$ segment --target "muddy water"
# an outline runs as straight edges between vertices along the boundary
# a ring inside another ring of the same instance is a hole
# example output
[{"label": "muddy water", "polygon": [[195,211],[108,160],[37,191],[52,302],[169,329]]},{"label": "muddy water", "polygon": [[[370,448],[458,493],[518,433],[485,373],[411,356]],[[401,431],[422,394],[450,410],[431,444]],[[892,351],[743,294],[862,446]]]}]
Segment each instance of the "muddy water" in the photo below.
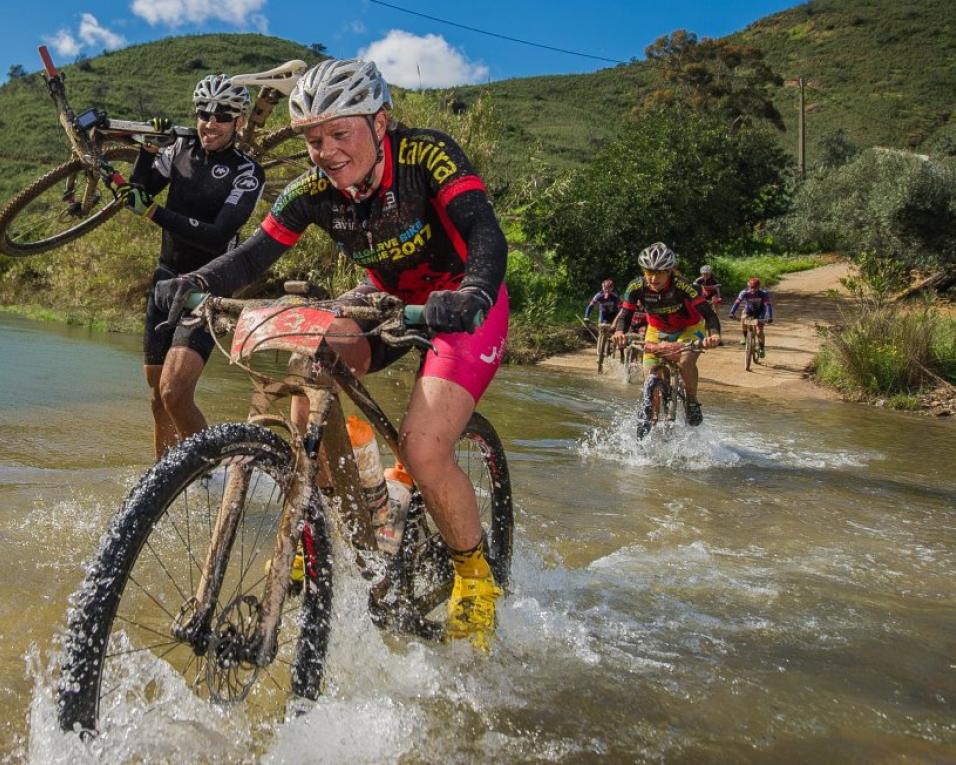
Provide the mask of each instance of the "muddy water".
[{"label": "muddy water", "polygon": [[[708,394],[703,428],[656,435],[639,447],[630,438],[637,391],[618,382],[542,370],[505,369],[481,408],[496,423],[508,451],[516,493],[518,528],[512,592],[501,608],[498,647],[488,660],[477,659],[465,645],[437,646],[382,637],[365,616],[362,580],[339,576],[327,693],[307,716],[267,729],[200,703],[173,676],[146,706],[134,699],[99,739],[85,744],[54,729],[50,665],[70,595],[120,499],[150,460],[149,423],[137,338],[97,335],[2,317],[0,327],[0,751],[9,762],[200,761],[328,762],[541,761],[793,762],[956,761],[956,488],[954,424],[829,402],[778,403]],[[202,380],[201,402],[212,420],[237,417],[246,387],[241,377],[216,361]],[[408,389],[408,374],[396,373],[371,385],[394,413]]]}]

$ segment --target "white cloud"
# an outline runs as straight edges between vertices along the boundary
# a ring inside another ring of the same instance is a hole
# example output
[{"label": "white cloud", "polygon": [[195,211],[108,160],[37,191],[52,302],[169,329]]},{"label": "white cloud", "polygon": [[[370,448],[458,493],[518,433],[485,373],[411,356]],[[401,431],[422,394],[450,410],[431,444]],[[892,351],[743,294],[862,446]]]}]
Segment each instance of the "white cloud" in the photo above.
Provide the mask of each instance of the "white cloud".
[{"label": "white cloud", "polygon": [[52,45],[57,54],[62,57],[74,57],[78,55],[82,49],[82,45],[67,29],[61,29],[53,36],[44,38],[49,45]]},{"label": "white cloud", "polygon": [[107,50],[115,50],[126,45],[125,38],[100,25],[96,17],[89,13],[82,13],[79,31],[79,36],[85,45],[101,47]]},{"label": "white cloud", "polygon": [[471,62],[460,52],[451,47],[441,36],[430,34],[422,37],[400,30],[393,29],[383,38],[360,50],[358,58],[374,60],[388,81],[407,88],[430,87],[447,87],[455,85],[479,82],[487,78],[489,71],[485,65]]},{"label": "white cloud", "polygon": [[131,7],[132,12],[153,26],[163,25],[175,28],[187,24],[200,24],[209,20],[222,21],[237,27],[252,27],[261,32],[267,31],[268,21],[260,12],[265,5],[267,0],[133,0]]},{"label": "white cloud", "polygon": [[112,50],[125,46],[127,42],[123,36],[115,33],[100,24],[96,17],[89,13],[82,13],[79,28],[76,34],[68,29],[61,29],[53,36],[44,38],[47,43],[52,46],[59,56],[67,58],[73,58],[77,56],[86,48],[96,48],[98,53],[101,49]]}]

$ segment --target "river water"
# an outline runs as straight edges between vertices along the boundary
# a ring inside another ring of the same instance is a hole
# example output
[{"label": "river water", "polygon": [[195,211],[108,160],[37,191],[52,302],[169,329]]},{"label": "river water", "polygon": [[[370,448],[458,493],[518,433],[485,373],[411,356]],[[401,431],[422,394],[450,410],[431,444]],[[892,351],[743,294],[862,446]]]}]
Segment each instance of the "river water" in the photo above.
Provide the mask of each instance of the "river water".
[{"label": "river water", "polygon": [[[703,428],[664,434],[636,447],[630,437],[638,391],[620,381],[527,368],[502,369],[481,408],[503,435],[515,489],[517,528],[512,591],[500,608],[499,641],[490,658],[476,657],[467,645],[437,646],[381,636],[363,613],[363,583],[358,577],[339,576],[327,693],[305,717],[264,730],[232,712],[197,703],[175,680],[150,708],[133,708],[92,743],[59,733],[54,722],[52,665],[70,596],[123,494],[150,462],[150,424],[137,339],[0,317],[0,759],[35,762],[473,762],[956,762],[956,424],[833,402],[777,402],[707,393]],[[245,379],[216,359],[202,379],[200,402],[212,421],[242,416]],[[395,414],[408,390],[409,374],[400,371],[371,380],[371,389]]]}]

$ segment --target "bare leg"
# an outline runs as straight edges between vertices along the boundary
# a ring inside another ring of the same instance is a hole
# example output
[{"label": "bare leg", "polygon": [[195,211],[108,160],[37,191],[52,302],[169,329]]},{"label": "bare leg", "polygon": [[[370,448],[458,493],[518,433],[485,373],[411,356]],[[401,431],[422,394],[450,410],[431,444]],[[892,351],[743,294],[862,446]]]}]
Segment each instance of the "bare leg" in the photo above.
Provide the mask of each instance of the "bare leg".
[{"label": "bare leg", "polygon": [[681,375],[684,381],[685,388],[688,398],[692,399],[696,399],[698,385],[697,354],[692,352],[684,352],[681,356],[678,365]]},{"label": "bare leg", "polygon": [[175,347],[170,349],[163,366],[159,387],[161,400],[167,414],[174,424],[179,441],[205,428],[207,424],[205,417],[196,405],[194,399],[195,389],[205,364],[201,356],[194,350],[184,347]]},{"label": "bare leg", "polygon": [[144,371],[146,380],[150,390],[150,402],[154,423],[154,448],[157,459],[171,446],[177,442],[177,434],[175,425],[164,407],[160,391],[160,382],[163,369],[163,365],[144,365]]},{"label": "bare leg", "polygon": [[468,550],[476,546],[482,537],[476,497],[471,482],[454,460],[454,449],[475,407],[475,402],[467,391],[456,383],[439,378],[424,377],[417,380],[400,430],[400,444],[403,461],[420,488],[426,505],[444,540],[454,550]]}]

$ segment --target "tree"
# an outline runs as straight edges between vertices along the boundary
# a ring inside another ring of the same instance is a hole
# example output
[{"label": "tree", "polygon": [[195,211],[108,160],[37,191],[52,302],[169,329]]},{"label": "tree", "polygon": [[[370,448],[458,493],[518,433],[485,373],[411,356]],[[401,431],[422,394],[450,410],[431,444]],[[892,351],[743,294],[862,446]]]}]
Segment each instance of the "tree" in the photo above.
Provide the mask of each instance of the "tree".
[{"label": "tree", "polygon": [[645,49],[647,59],[653,64],[659,79],[659,86],[647,96],[638,108],[638,112],[664,105],[683,104],[695,110],[714,113],[722,116],[732,125],[755,120],[765,120],[781,131],[785,129],[781,115],[773,104],[771,88],[781,86],[783,81],[764,60],[764,52],[757,48],[708,38],[698,41],[696,34],[683,30],[661,37]]},{"label": "tree", "polygon": [[321,57],[327,57],[327,48],[325,44],[319,43],[313,43],[309,45],[309,49],[314,56]]},{"label": "tree", "polygon": [[709,251],[749,235],[753,225],[781,213],[785,202],[783,176],[788,160],[768,130],[744,125],[731,131],[722,118],[679,106],[650,112],[603,151],[587,169],[562,177],[528,206],[523,221],[526,232],[543,245],[555,248],[556,261],[566,264],[573,284],[595,283],[608,274],[625,281],[638,270],[636,256],[645,245],[659,240],[670,244],[689,265],[697,265]]},{"label": "tree", "polygon": [[8,78],[11,80],[19,79],[25,77],[26,73],[24,67],[19,64],[14,64],[9,67],[8,74]]}]

